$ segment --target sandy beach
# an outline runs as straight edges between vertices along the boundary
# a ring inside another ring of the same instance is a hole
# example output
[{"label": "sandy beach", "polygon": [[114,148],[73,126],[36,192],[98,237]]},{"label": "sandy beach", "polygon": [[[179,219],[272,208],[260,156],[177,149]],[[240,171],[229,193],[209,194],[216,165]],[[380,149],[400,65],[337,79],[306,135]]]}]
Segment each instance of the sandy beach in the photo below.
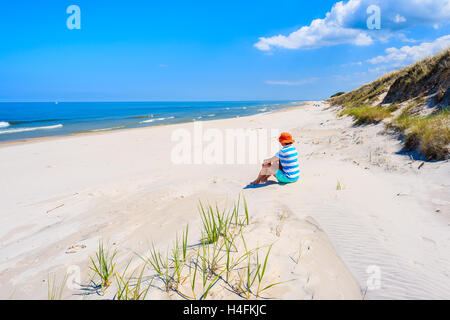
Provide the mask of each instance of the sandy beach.
[{"label": "sandy beach", "polygon": [[[69,270],[80,268],[82,283],[89,283],[89,256],[95,255],[100,238],[118,250],[118,265],[124,265],[130,256],[147,253],[151,242],[164,249],[189,223],[189,244],[197,243],[200,237],[199,201],[215,204],[222,208],[228,207],[242,194],[246,196],[251,220],[245,231],[250,247],[274,243],[266,276],[272,281],[287,281],[268,290],[267,297],[281,299],[450,299],[450,164],[446,161],[422,163],[401,152],[401,142],[384,131],[384,125],[354,126],[350,117],[337,118],[337,111],[322,101],[311,101],[294,108],[240,118],[202,121],[203,129],[275,129],[292,132],[299,154],[301,174],[298,182],[288,185],[272,183],[256,188],[245,188],[256,176],[261,165],[257,163],[231,164],[174,164],[171,155],[175,144],[170,138],[176,129],[194,130],[192,123],[94,133],[0,144],[0,287],[0,299],[47,299],[47,282],[51,273],[60,278]],[[210,299],[236,299],[240,297],[218,287],[211,291]],[[64,299],[100,299],[96,294],[81,296],[76,289],[65,288]],[[180,299],[155,290],[148,297],[156,299]]]}]

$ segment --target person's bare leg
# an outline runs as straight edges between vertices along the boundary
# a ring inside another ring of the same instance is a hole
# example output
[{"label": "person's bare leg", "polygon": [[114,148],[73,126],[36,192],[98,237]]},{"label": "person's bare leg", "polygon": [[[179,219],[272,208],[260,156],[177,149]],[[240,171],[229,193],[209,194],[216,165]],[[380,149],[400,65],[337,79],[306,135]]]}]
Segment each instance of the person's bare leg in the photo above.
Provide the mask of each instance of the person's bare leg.
[{"label": "person's bare leg", "polygon": [[277,162],[275,163],[264,164],[263,163],[262,168],[257,178],[257,179],[250,183],[250,185],[255,185],[267,182],[268,178],[270,178],[271,175],[275,174],[276,171],[276,169],[274,173],[274,168],[278,169],[278,164]]},{"label": "person's bare leg", "polygon": [[256,179],[249,184],[251,185],[255,185],[260,184],[263,179],[264,179],[267,174],[267,171],[268,165],[264,164],[262,164],[262,168]]},{"label": "person's bare leg", "polygon": [[272,175],[266,175],[262,176],[260,183],[266,183],[271,176]]},{"label": "person's bare leg", "polygon": [[250,183],[250,185],[256,185],[267,182],[267,179],[271,176],[269,175],[259,174],[257,178],[257,179]]}]

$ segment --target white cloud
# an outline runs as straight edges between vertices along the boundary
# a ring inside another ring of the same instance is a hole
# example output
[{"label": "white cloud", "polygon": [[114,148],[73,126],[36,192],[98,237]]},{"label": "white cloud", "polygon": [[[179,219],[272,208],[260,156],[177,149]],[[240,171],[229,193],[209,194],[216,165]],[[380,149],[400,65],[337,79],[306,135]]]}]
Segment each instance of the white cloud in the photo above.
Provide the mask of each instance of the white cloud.
[{"label": "white cloud", "polygon": [[413,62],[421,59],[427,56],[431,56],[437,52],[445,49],[450,48],[450,35],[440,37],[432,42],[424,42],[419,45],[415,46],[404,46],[400,48],[393,47],[385,49],[386,55],[382,56],[381,55],[368,60],[371,64],[392,63],[403,64]]},{"label": "white cloud", "polygon": [[353,81],[366,75],[368,74],[364,71],[360,72],[356,72],[349,74],[344,75],[340,74],[332,75],[332,77],[340,81],[346,81],[344,82]]},{"label": "white cloud", "polygon": [[414,43],[419,41],[414,39],[408,38],[405,34],[401,33],[399,33],[395,35],[400,39],[400,40],[404,42],[407,42]]},{"label": "white cloud", "polygon": [[365,45],[369,45],[373,42],[372,38],[363,32],[356,30],[327,25],[323,20],[317,19],[312,22],[310,26],[305,26],[287,36],[280,35],[268,38],[261,37],[254,46],[261,50],[266,51],[276,46],[291,49],[310,48],[334,45],[341,43],[350,43],[361,46]]},{"label": "white cloud", "polygon": [[267,38],[261,37],[254,46],[260,50],[266,51],[274,47],[280,47],[290,49],[313,48],[325,46],[336,45],[342,43],[349,43],[361,46],[373,44],[372,38],[363,31],[353,28],[348,28],[344,27],[344,22],[351,15],[355,13],[360,4],[360,0],[351,0],[347,3],[339,2],[334,5],[331,11],[326,14],[326,18],[313,20],[309,26],[303,26],[298,30],[293,32],[287,36],[279,35]]},{"label": "white cloud", "polygon": [[352,62],[344,64],[341,64],[341,67],[358,66],[362,66],[363,62],[362,64],[362,61],[358,61],[356,62]]},{"label": "white cloud", "polygon": [[394,22],[397,23],[399,23],[406,22],[406,18],[402,16],[399,14],[397,14],[394,18]]},{"label": "white cloud", "polygon": [[298,81],[284,81],[286,80],[279,81],[274,81],[270,80],[266,81],[266,84],[275,85],[285,85],[289,86],[302,85],[310,83],[312,83],[318,80],[319,79],[314,77],[312,78],[306,79]]},{"label": "white cloud", "polygon": [[388,66],[382,65],[384,66],[381,66],[373,68],[369,68],[368,71],[368,72],[376,75],[380,75],[385,74],[394,69],[396,68],[392,66]]},{"label": "white cloud", "polygon": [[315,48],[340,44],[352,44],[360,46],[366,46],[371,44],[376,40],[382,40],[389,36],[392,31],[416,25],[433,25],[450,21],[450,0],[410,0],[380,1],[378,4],[381,10],[381,30],[372,31],[367,28],[367,19],[370,15],[365,10],[373,4],[373,0],[350,0],[346,2],[341,1],[334,4],[330,12],[326,13],[325,18],[313,20],[310,24],[299,29],[287,35],[277,35],[270,37],[260,37],[258,42],[253,45],[261,51],[268,51],[276,47],[288,49],[302,49]]}]

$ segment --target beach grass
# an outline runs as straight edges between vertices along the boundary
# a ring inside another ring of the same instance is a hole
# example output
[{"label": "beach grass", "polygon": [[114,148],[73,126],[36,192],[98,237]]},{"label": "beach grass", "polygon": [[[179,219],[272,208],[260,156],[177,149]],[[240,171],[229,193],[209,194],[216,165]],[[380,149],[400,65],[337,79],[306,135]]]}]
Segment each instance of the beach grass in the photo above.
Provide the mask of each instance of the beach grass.
[{"label": "beach grass", "polygon": [[259,257],[257,253],[257,267],[258,265],[257,271],[258,281],[258,285],[256,293],[256,297],[259,297],[261,293],[270,288],[280,284],[284,282],[277,282],[268,284],[262,288],[261,287],[265,274],[268,263],[268,260],[270,252],[272,248],[273,244],[271,244],[268,249],[262,267],[261,266],[259,262]]},{"label": "beach grass", "polygon": [[183,265],[182,261],[183,262],[180,258],[180,252],[178,236],[177,236],[171,251],[172,253],[173,271],[173,275],[172,277],[177,286],[181,283],[181,274]]},{"label": "beach grass", "polygon": [[[120,272],[116,270],[116,262],[117,250],[106,249],[100,240],[95,257],[90,257],[91,263],[90,269],[100,278],[103,296],[106,290],[112,283],[110,279],[114,278],[115,290],[113,299],[120,300],[141,300],[146,299],[151,288],[158,288],[169,295],[175,293],[187,300],[196,299],[204,300],[211,296],[217,284],[221,283],[219,291],[227,287],[238,296],[245,299],[260,298],[261,294],[279,283],[265,284],[265,279],[270,262],[269,255],[273,244],[269,245],[262,262],[257,251],[263,247],[249,248],[244,236],[246,227],[250,222],[250,216],[246,200],[242,209],[239,204],[240,197],[238,203],[234,203],[230,210],[219,210],[218,206],[204,206],[200,201],[199,212],[201,220],[200,241],[197,245],[189,245],[188,241],[189,225],[185,227],[180,237],[176,233],[175,240],[162,253],[153,242],[147,255],[143,256],[135,253],[144,263],[140,270],[137,266],[130,275],[129,270],[132,260]],[[61,297],[62,289],[55,285],[55,280],[51,286],[49,281],[49,299],[55,299]],[[160,280],[159,284],[154,284],[155,279]],[[146,276],[149,268],[152,273]],[[149,284],[147,279],[151,279]]]},{"label": "beach grass", "polygon": [[[405,151],[416,151],[423,155],[428,160],[447,160],[450,154],[449,145],[448,83],[448,66],[450,59],[450,49],[445,49],[433,56],[425,58],[411,65],[389,73],[368,84],[349,92],[328,98],[331,105],[343,107],[338,116],[351,115],[357,125],[378,123],[388,118],[385,125],[389,128],[394,128],[399,131],[403,139]],[[402,107],[400,116],[393,118],[392,114]]]},{"label": "beach grass", "polygon": [[191,269],[191,263],[190,266],[190,271],[189,275],[191,279],[191,288],[194,300],[195,298],[196,300],[195,288],[196,282],[196,278],[198,267],[199,255],[199,251],[197,251],[196,259],[194,263],[194,271],[192,276]]},{"label": "beach grass", "polygon": [[204,237],[202,238],[202,242],[206,242],[209,244],[216,242],[219,238],[220,234],[220,229],[224,226],[220,225],[221,221],[219,213],[215,214],[213,207],[209,205],[205,209],[200,201],[200,208],[201,214],[202,226],[204,233]]},{"label": "beach grass", "polygon": [[411,115],[406,112],[402,113],[398,118],[394,119],[392,126],[400,130],[402,133],[404,139],[405,151],[419,150],[428,160],[439,160],[447,158],[450,152],[449,148],[450,140],[450,109],[445,109],[435,113],[434,113],[424,117],[417,115]]},{"label": "beach grass", "polygon": [[116,264],[115,259],[118,251],[114,250],[111,254],[110,250],[105,250],[104,246],[102,241],[99,241],[98,248],[98,252],[96,253],[95,260],[92,256],[90,258],[92,265],[90,269],[100,278],[102,290],[104,290],[110,286],[111,282],[110,280],[113,275],[115,271]]},{"label": "beach grass", "polygon": [[153,278],[147,286],[144,285],[144,279],[145,265],[142,267],[140,272],[136,279],[134,279],[134,272],[130,275],[126,277],[126,273],[131,262],[131,260],[127,265],[125,269],[121,274],[115,272],[115,277],[117,285],[117,291],[115,297],[118,300],[145,300],[151,286]]},{"label": "beach grass", "polygon": [[248,208],[245,196],[243,196],[244,205],[245,213],[246,220],[246,224],[249,225],[250,221],[249,223],[249,215]]},{"label": "beach grass", "polygon": [[186,228],[183,232],[182,243],[182,247],[183,261],[186,261],[187,255],[188,237],[189,226],[187,223]]},{"label": "beach grass", "polygon": [[392,117],[391,109],[378,106],[374,107],[366,105],[361,106],[347,108],[344,108],[339,114],[339,116],[348,115],[352,116],[354,119],[356,124],[360,125],[365,124],[378,123],[384,119]]},{"label": "beach grass", "polygon": [[62,298],[63,292],[66,285],[67,279],[67,273],[63,278],[60,284],[57,283],[56,275],[53,275],[53,279],[49,274],[47,283],[48,289],[48,300],[61,300]]},{"label": "beach grass", "polygon": [[144,260],[147,264],[151,266],[156,273],[157,277],[163,282],[164,286],[166,292],[169,292],[171,289],[176,288],[176,284],[174,282],[174,278],[172,273],[171,275],[171,269],[169,259],[169,248],[165,254],[161,254],[161,252],[155,248],[153,243],[150,252],[150,256]]}]

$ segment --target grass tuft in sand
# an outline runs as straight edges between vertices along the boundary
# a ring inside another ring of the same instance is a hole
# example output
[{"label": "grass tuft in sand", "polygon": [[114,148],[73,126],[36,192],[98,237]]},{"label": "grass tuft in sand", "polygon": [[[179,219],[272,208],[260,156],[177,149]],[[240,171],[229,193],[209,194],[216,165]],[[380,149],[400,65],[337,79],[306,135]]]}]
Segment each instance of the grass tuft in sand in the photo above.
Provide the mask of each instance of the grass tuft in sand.
[{"label": "grass tuft in sand", "polygon": [[152,283],[153,279],[148,285],[144,286],[144,277],[145,265],[141,270],[137,278],[134,280],[134,271],[130,276],[125,276],[130,262],[125,269],[122,274],[115,273],[115,277],[117,285],[117,291],[114,299],[121,300],[145,300]]},{"label": "grass tuft in sand", "polygon": [[[100,283],[95,285],[101,287],[101,296],[105,295],[107,288],[114,287],[110,289],[114,294],[113,299],[122,300],[145,300],[151,289],[155,288],[167,293],[169,297],[174,294],[185,299],[198,299],[203,300],[224,290],[231,292],[244,299],[259,298],[269,289],[281,283],[266,281],[268,268],[270,264],[269,256],[273,244],[249,249],[245,240],[245,227],[250,224],[249,212],[245,198],[243,212],[240,211],[240,197],[230,210],[219,210],[218,206],[204,206],[200,201],[199,210],[202,221],[201,238],[199,243],[195,245],[188,245],[188,225],[184,230],[180,239],[177,234],[174,243],[162,253],[153,243],[147,258],[136,254],[145,264],[131,273],[128,272],[132,259],[127,264],[121,273],[116,267],[117,250],[106,249],[100,240],[95,257],[90,257],[91,263],[90,268],[99,279]],[[61,285],[57,287],[55,278],[48,283],[48,299],[60,299],[66,281],[66,277]],[[261,261],[259,251],[264,248],[268,248]],[[152,270],[152,274],[145,274],[148,269]],[[115,282],[110,282],[113,277]]]},{"label": "grass tuft in sand", "polygon": [[56,275],[53,275],[53,278],[49,277],[51,276],[49,275],[47,284],[48,286],[48,300],[61,300],[63,293],[67,280],[67,273],[62,280],[60,284],[58,284],[56,279]]},{"label": "grass tuft in sand", "polygon": [[388,109],[380,106],[374,107],[369,106],[365,105],[365,106],[346,108],[339,113],[339,116],[347,115],[351,115],[355,119],[355,123],[359,125],[364,124],[378,123],[384,119],[388,118],[392,116],[391,111]]},{"label": "grass tuft in sand", "polygon": [[[249,299],[253,297],[258,298],[270,288],[282,282],[271,283],[265,281],[266,272],[270,263],[269,256],[272,245],[269,245],[263,262],[260,261],[259,254],[260,247],[249,249],[244,237],[245,228],[250,222],[247,204],[244,198],[244,211],[241,215],[239,208],[239,202],[233,206],[231,210],[226,211],[210,205],[205,206],[200,202],[199,211],[202,221],[201,238],[198,245],[188,247],[187,228],[183,235],[181,249],[177,238],[171,249],[167,248],[172,254],[170,260],[168,255],[160,252],[153,245],[148,258],[142,258],[145,262],[155,273],[156,278],[161,281],[162,289],[169,294],[174,293],[186,299],[205,299],[212,294],[216,286],[221,286],[220,290],[225,288],[242,298]],[[126,282],[122,281],[122,292],[126,286]],[[246,271],[244,276],[242,270]]]},{"label": "grass tuft in sand", "polygon": [[438,160],[446,158],[449,154],[450,134],[450,110],[446,109],[434,114],[424,117],[416,115],[411,115],[406,112],[403,113],[392,122],[392,126],[400,130],[402,133],[404,139],[405,151],[419,150],[428,160]]},{"label": "grass tuft in sand", "polygon": [[114,251],[111,253],[109,249],[105,250],[103,243],[99,240],[98,251],[96,254],[95,261],[93,257],[90,257],[92,265],[90,268],[94,273],[96,275],[100,278],[101,286],[103,291],[110,286],[111,283],[110,278],[114,275],[116,263],[115,260],[118,251]]}]

